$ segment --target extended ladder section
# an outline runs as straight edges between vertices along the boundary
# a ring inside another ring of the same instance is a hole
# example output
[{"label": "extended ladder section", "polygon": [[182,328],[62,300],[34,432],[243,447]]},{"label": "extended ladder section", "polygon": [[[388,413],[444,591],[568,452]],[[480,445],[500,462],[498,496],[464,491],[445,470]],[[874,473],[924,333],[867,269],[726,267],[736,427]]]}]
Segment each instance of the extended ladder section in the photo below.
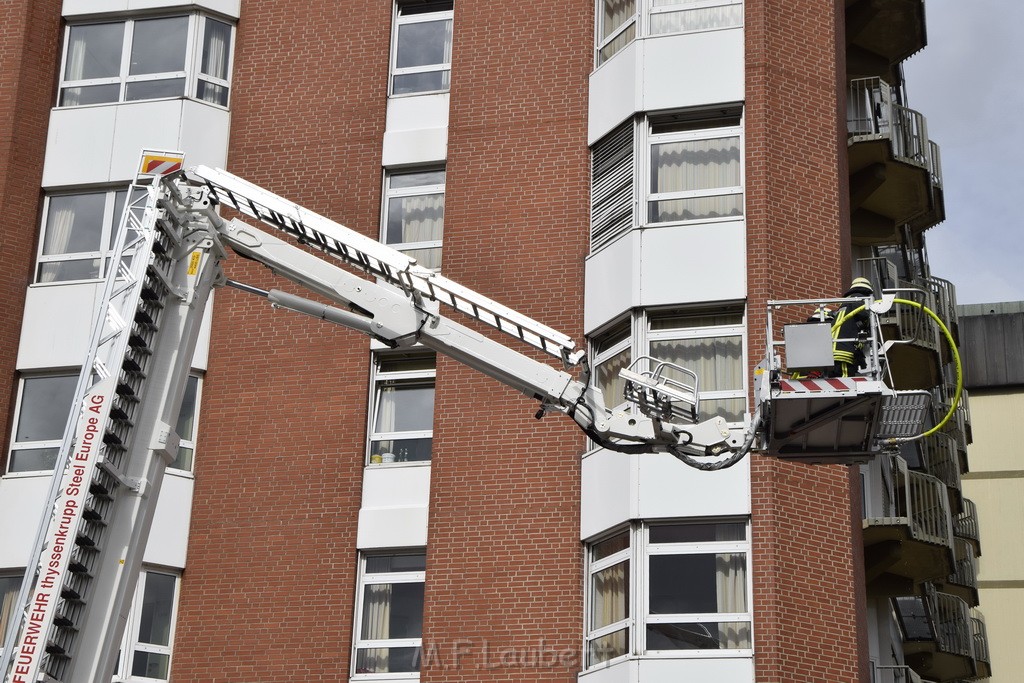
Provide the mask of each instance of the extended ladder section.
[{"label": "extended ladder section", "polygon": [[17,617],[7,639],[2,671],[10,683],[46,681],[83,682],[97,680],[111,670],[135,584],[164,469],[177,454],[178,440],[172,428],[180,404],[208,293],[219,271],[204,230],[193,231],[187,198],[160,183],[148,187],[133,186],[122,221],[86,359],[77,386],[76,399],[60,451],[50,491],[49,519],[40,529],[19,599]]},{"label": "extended ladder section", "polygon": [[[927,392],[896,392],[886,382],[886,364],[876,316],[871,310],[875,302],[859,299],[770,301],[768,318],[769,358],[756,370],[755,383],[756,399],[766,413],[766,427],[763,446],[766,455],[809,463],[830,463],[851,464],[865,462],[883,450],[884,439],[919,434],[929,406]],[[840,338],[840,327],[832,319],[822,320],[819,312],[828,306],[850,311],[864,306],[864,325],[852,338]],[[850,376],[838,376],[833,359],[833,345],[843,343],[856,348],[863,361],[859,368],[850,368]]]},{"label": "extended ladder section", "polygon": [[288,234],[301,243],[314,247],[387,283],[399,287],[408,294],[443,303],[565,361],[569,365],[576,365],[585,353],[575,349],[575,343],[570,337],[537,322],[417,264],[415,259],[222,170],[199,166],[190,172],[205,184],[216,201]]}]

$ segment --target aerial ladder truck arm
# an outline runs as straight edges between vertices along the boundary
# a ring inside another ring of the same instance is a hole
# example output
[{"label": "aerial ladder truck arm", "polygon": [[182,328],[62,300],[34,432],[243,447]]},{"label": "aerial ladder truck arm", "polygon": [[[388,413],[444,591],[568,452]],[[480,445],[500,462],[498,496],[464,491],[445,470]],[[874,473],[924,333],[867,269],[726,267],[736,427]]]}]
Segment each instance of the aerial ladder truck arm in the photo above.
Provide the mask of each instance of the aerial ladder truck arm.
[{"label": "aerial ladder truck arm", "polygon": [[[862,458],[876,450],[876,416],[894,394],[878,381],[847,382],[787,392],[773,346],[756,379],[754,416],[740,426],[716,417],[700,420],[698,377],[686,369],[655,359],[639,358],[622,373],[627,409],[611,409],[593,381],[585,353],[570,338],[417,264],[414,259],[221,170],[199,167],[135,186],[124,215],[104,292],[49,492],[48,507],[31,553],[0,662],[5,683],[105,683],[110,680],[140,568],[164,471],[177,451],[176,422],[205,307],[215,286],[230,285],[266,298],[272,306],[310,315],[363,333],[392,348],[420,346],[440,352],[539,401],[538,418],[550,412],[567,414],[598,446],[625,453],[667,452],[699,470],[729,467],[754,448],[776,455],[811,453],[816,461],[828,462],[827,450],[849,451],[846,441],[855,442],[854,455]],[[275,289],[267,291],[227,280],[220,264],[231,251],[260,263],[330,304]],[[561,369],[517,351],[442,314],[450,308],[559,360]],[[314,250],[304,249],[238,219],[224,220],[218,210],[226,206]],[[356,268],[372,278],[358,276],[343,266]]]}]

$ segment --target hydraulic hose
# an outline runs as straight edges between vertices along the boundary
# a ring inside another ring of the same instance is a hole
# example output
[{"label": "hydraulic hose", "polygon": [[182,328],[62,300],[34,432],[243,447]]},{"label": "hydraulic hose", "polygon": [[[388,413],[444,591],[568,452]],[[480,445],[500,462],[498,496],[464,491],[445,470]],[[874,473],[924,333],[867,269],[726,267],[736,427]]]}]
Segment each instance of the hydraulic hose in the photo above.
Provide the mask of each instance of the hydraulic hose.
[{"label": "hydraulic hose", "polygon": [[[892,303],[915,307],[927,313],[937,324],[942,332],[949,347],[954,360],[956,372],[956,387],[953,399],[948,410],[941,420],[932,428],[920,434],[910,437],[896,437],[885,440],[887,444],[898,444],[918,440],[934,434],[948,422],[955,412],[959,404],[963,387],[963,374],[962,365],[959,353],[951,333],[948,328],[938,316],[930,309],[918,302],[897,298]],[[849,318],[863,310],[866,306],[862,305],[840,316],[833,326],[833,337],[842,324]]]}]

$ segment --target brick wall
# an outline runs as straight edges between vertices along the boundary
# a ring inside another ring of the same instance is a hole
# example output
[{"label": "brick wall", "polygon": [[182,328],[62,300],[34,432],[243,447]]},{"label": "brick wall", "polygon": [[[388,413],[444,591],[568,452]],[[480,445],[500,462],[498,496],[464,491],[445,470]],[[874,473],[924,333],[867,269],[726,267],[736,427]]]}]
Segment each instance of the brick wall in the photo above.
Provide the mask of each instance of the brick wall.
[{"label": "brick wall", "polygon": [[[0,245],[4,266],[0,274],[0,296],[4,302],[4,323],[0,332],[0,380],[7,389],[0,391],[0,409],[3,445],[9,444],[13,403],[17,389],[16,363],[26,287],[32,280],[41,203],[42,155],[38,152],[45,147],[50,108],[53,104],[59,60],[60,24],[60,1],[4,2],[0,9],[0,213],[4,218],[4,228],[0,233]],[[0,465],[7,455],[5,450],[0,456]]]},{"label": "brick wall", "polygon": [[[582,635],[582,566],[578,539],[581,435],[565,417],[554,415],[535,421],[536,403],[456,363],[439,358],[424,635],[426,654],[423,681],[576,681]],[[444,255],[444,274],[581,340],[583,263],[588,241],[589,156],[586,144],[587,78],[592,66],[593,10],[590,0],[520,4],[458,0],[455,9]]]},{"label": "brick wall", "polygon": [[[844,72],[843,3],[817,0],[746,0],[746,125],[750,359],[755,362],[764,356],[765,300],[840,296],[849,277],[849,225],[843,93]],[[857,470],[840,466],[788,464],[753,455],[752,478],[754,608],[757,643],[755,662],[758,683],[801,681],[868,681]]]},{"label": "brick wall", "polygon": [[[176,635],[173,679],[177,682],[336,681],[348,678],[357,561],[355,543],[365,445],[369,344],[364,336],[294,314],[270,309],[263,300],[226,288],[216,295],[209,367],[204,390],[196,458],[195,502]],[[391,2],[269,1],[243,4],[235,57],[228,170],[366,234],[377,236],[381,188],[380,158],[385,115]],[[226,270],[232,279],[309,295],[252,263],[234,257]]]}]

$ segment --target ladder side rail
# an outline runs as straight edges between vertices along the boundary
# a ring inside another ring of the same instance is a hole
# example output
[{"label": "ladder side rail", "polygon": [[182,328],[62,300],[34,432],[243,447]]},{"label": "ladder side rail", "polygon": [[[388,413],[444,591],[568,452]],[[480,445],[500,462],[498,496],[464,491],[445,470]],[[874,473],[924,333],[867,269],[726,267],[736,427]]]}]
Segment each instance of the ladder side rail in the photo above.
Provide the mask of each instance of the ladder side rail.
[{"label": "ladder side rail", "polygon": [[[69,467],[76,442],[81,447],[87,424],[79,424],[89,405],[98,400],[108,412],[114,386],[113,377],[108,375],[118,356],[124,354],[131,328],[125,325],[141,289],[152,246],[152,224],[155,220],[158,191],[155,185],[145,188],[136,185],[131,187],[146,190],[145,194],[126,202],[115,242],[114,255],[103,288],[103,303],[91,328],[90,341],[76,387],[75,397],[58,454],[44,513],[32,549],[6,640],[0,671],[11,682],[34,681],[42,664],[59,597],[57,593],[65,578],[71,550],[63,544],[58,554],[53,538],[75,538],[81,519],[81,507],[69,516],[62,516],[61,504],[72,499],[77,505],[81,496],[63,497],[71,489],[85,490],[81,483],[91,480],[98,449],[91,449],[86,468]],[[48,574],[41,574],[45,561]]]},{"label": "ladder side rail", "polygon": [[163,311],[148,374],[146,393],[142,399],[137,431],[122,470],[129,479],[141,481],[142,487],[135,495],[122,495],[115,501],[110,523],[106,531],[106,542],[112,551],[120,553],[117,562],[108,562],[96,576],[94,594],[107,598],[89,602],[83,616],[74,669],[67,683],[86,683],[111,679],[132,603],[166,468],[177,454],[179,437],[174,431],[206,308],[214,285],[221,276],[218,248],[201,250],[198,263],[192,265],[187,253],[176,261],[172,282],[187,293],[186,298],[177,300]]},{"label": "ladder side rail", "polygon": [[579,357],[573,355],[575,344],[570,337],[417,264],[411,257],[282,198],[266,190],[222,170],[199,166],[192,171],[210,190],[217,200],[241,212],[290,234],[302,243],[308,244],[407,291],[414,291],[433,300],[439,301],[559,358],[577,362]]}]

